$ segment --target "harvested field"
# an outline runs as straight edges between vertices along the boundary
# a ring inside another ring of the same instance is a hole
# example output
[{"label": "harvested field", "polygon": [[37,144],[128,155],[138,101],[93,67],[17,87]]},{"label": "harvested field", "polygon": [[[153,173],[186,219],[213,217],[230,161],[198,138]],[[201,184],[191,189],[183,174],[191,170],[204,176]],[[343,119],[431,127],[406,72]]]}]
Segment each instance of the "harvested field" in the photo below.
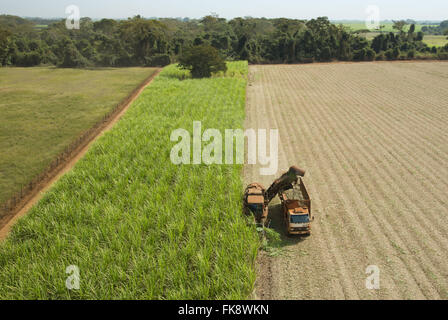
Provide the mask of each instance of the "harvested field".
[{"label": "harvested field", "polygon": [[[262,299],[448,299],[448,294],[448,183],[448,129],[448,62],[383,62],[379,63],[349,63],[288,66],[251,66],[245,128],[278,128],[280,140],[279,153],[279,170],[284,170],[294,164],[307,170],[305,182],[313,202],[313,208],[316,219],[313,225],[313,235],[308,238],[286,238],[279,218],[280,212],[277,201],[271,206],[272,228],[281,234],[280,253],[273,257],[265,252],[259,256],[256,297]],[[380,270],[380,290],[366,290],[366,267],[376,265]],[[245,166],[245,183],[257,181],[267,186],[274,180],[274,176],[261,177],[257,166]]]}]

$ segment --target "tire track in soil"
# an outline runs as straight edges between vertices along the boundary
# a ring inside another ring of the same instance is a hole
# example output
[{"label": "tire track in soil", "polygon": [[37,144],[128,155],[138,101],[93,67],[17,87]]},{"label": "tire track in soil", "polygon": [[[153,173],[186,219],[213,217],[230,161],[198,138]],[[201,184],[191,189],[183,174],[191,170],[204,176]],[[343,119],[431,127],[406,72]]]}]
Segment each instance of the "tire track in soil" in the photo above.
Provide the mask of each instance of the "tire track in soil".
[{"label": "tire track in soil", "polygon": [[[445,263],[448,257],[447,224],[443,219],[448,206],[445,200],[447,171],[440,167],[447,155],[446,148],[441,148],[434,142],[446,135],[447,131],[442,130],[447,114],[448,104],[444,104],[448,92],[439,84],[426,104],[422,106],[422,99],[416,99],[413,106],[408,99],[401,99],[405,90],[418,92],[424,80],[412,81],[412,63],[389,68],[387,64],[358,64],[295,66],[251,66],[252,83],[248,91],[246,128],[278,128],[280,136],[279,156],[281,171],[294,163],[308,170],[306,181],[312,197],[316,220],[313,226],[313,235],[304,241],[288,241],[287,255],[271,258],[262,253],[257,268],[264,277],[257,279],[256,291],[259,298],[276,299],[298,298],[302,299],[381,298],[447,298],[448,269]],[[365,266],[376,263],[381,269],[381,290],[372,292],[365,289]],[[406,72],[406,85],[394,99],[392,87],[389,91],[379,90],[377,99],[373,93],[379,88],[376,84],[386,77],[386,83],[400,83],[400,72]],[[374,85],[367,89],[357,83],[368,68],[375,70]],[[245,166],[244,172],[247,183],[260,179],[257,166]],[[432,63],[417,64],[421,73],[434,74]],[[431,81],[448,87],[448,79],[438,76]],[[422,127],[431,126],[424,134],[412,129],[418,121]],[[267,186],[277,177],[263,177],[261,182]],[[386,99],[392,99],[385,105],[393,110],[393,116],[382,108]],[[432,115],[439,113],[439,123]],[[400,112],[409,116],[399,118]],[[436,63],[443,68],[448,64]],[[420,142],[416,148],[412,141]],[[298,291],[291,294],[291,288]]]},{"label": "tire track in soil", "polygon": [[[421,264],[431,266],[433,259],[430,258],[435,258],[439,267],[439,268],[443,269],[443,273],[447,271],[444,267],[443,261],[447,261],[445,256],[441,260],[434,256],[429,256],[425,254],[427,250],[437,248],[439,253],[444,251],[439,247],[438,249],[439,242],[438,241],[443,241],[443,238],[441,238],[431,242],[430,246],[423,248],[422,255],[417,258],[423,257],[430,260],[427,260]],[[393,220],[396,215],[392,214],[389,216],[392,220],[391,226],[400,226],[400,222],[406,220],[407,216],[403,215],[400,215],[401,221]],[[401,182],[400,177],[396,176],[395,179],[391,179],[384,185],[390,188],[390,186],[394,187]],[[390,170],[390,166],[388,165],[383,169],[387,169],[380,171],[389,172],[384,177],[384,179],[391,178],[394,176],[394,171]],[[399,198],[400,201],[407,204],[412,203],[412,196],[407,193],[404,198],[400,197]],[[403,234],[407,237],[409,236],[406,231],[410,229],[414,232],[412,223],[406,221],[408,229],[403,229]],[[386,198],[389,193],[401,195],[400,194],[399,190],[390,190],[384,194]],[[422,245],[418,243],[415,243],[414,239],[411,237],[404,240],[406,242],[410,242],[417,246]],[[423,234],[427,239],[431,237],[431,233]],[[407,191],[404,184],[402,191]],[[424,219],[423,221],[419,221],[419,223],[425,222]],[[373,157],[377,156],[374,152]],[[399,209],[396,213],[400,213]],[[423,213],[424,208],[421,208]],[[401,234],[401,231],[396,233]]]},{"label": "tire track in soil", "polygon": [[[336,176],[329,174],[330,172],[334,173],[340,169],[335,167],[334,163],[329,163],[331,167],[328,173],[322,169],[317,172],[323,172],[321,179],[325,179],[330,187],[332,193],[339,195],[343,195],[345,193],[341,192],[340,186],[345,184],[343,182],[339,183],[334,178]],[[328,138],[326,135],[324,140],[320,139],[319,140],[320,135],[311,136],[313,135],[307,137],[307,141],[311,141],[314,139],[319,139],[317,145],[320,145],[322,150],[326,150],[332,146],[326,142]],[[338,206],[342,205],[344,210],[350,212],[350,206],[347,202],[345,197],[337,200]],[[342,244],[346,247],[354,247],[347,238],[347,234],[344,232],[341,233],[341,238],[343,238]],[[317,123],[322,116],[318,115],[320,114],[315,115],[314,112],[309,120],[304,122]],[[351,221],[356,218],[352,216],[350,220],[344,221],[344,229],[350,229]],[[353,274],[360,273],[361,268],[357,268],[357,270],[352,270]],[[326,153],[324,157],[327,159],[331,156],[331,151],[330,154]],[[304,131],[305,133],[312,130],[305,128]],[[366,266],[369,265],[367,260],[365,263],[361,264]],[[318,166],[321,168],[325,168],[328,164],[324,164],[324,166]],[[294,110],[290,110],[290,113],[294,114],[296,112]],[[358,287],[362,287],[362,283],[358,283]],[[310,106],[309,110],[313,110],[315,108]],[[320,153],[318,153],[313,157],[318,157]],[[342,159],[342,163],[346,162],[346,159]],[[356,261],[360,261],[359,259],[363,257],[358,257]],[[363,241],[361,238],[356,241]],[[332,151],[337,153],[337,149]],[[291,101],[297,100],[297,96],[296,98]],[[364,234],[365,230],[361,233]],[[336,175],[340,177],[342,175]],[[323,177],[329,177],[326,179]],[[322,154],[325,153],[321,151]]]},{"label": "tire track in soil", "polygon": [[[385,128],[379,128],[383,131],[381,132],[382,136],[378,140],[380,144],[386,148],[387,144],[383,143],[388,139],[384,132],[387,131],[387,127]],[[401,179],[396,175],[390,182],[389,186],[394,186],[402,183]],[[384,169],[388,169],[388,174],[384,176],[386,180],[394,176],[395,172],[390,170],[388,166]],[[399,164],[403,167],[408,167],[410,164],[401,162],[399,157],[395,157],[394,160],[396,159]],[[414,158],[413,162],[417,162],[419,159],[415,159],[413,153],[408,153],[406,158]],[[370,156],[374,157],[377,163],[380,163],[381,159],[377,157],[377,153],[374,153]],[[438,246],[438,243],[444,238],[439,236],[439,238],[435,239],[434,246]],[[404,202],[410,203],[409,199],[413,196],[408,193],[405,194],[409,197]],[[425,225],[427,220],[423,219],[418,222]],[[403,191],[407,191],[405,187],[407,185],[400,185],[401,188],[403,188]],[[422,212],[425,211],[423,207],[419,206],[419,210]],[[372,146],[371,141],[368,140],[372,150],[374,146]],[[431,233],[429,233],[424,236],[431,237]],[[430,178],[434,175],[432,174],[426,175]],[[388,141],[389,145],[393,143],[394,141]],[[354,134],[351,135],[355,138],[358,137]],[[422,193],[427,186],[425,185],[422,191]],[[435,219],[439,219],[441,217],[434,217]],[[379,173],[381,173],[386,170],[381,170]],[[386,164],[390,164],[392,162],[386,162]],[[362,129],[360,125],[358,130]],[[446,232],[444,232],[444,236],[446,237]],[[421,167],[425,164],[421,164]],[[414,182],[417,179],[413,179]],[[440,220],[436,222],[442,222]],[[393,139],[396,141],[398,139]],[[435,230],[430,230],[433,232]],[[369,158],[369,155],[366,156]],[[384,121],[380,121],[381,123]],[[418,202],[416,205],[418,206]],[[410,169],[407,170],[411,171]]]},{"label": "tire track in soil", "polygon": [[[325,226],[322,226],[322,231],[319,227],[316,232],[321,236],[322,240],[319,247],[324,247],[323,252],[329,252],[329,255],[322,256],[329,266],[336,265],[338,266],[337,271],[339,273],[339,277],[332,276],[332,287],[336,298],[344,298],[348,294],[344,288],[349,286],[350,294],[354,293],[353,287],[346,274],[346,268],[343,261],[339,258],[340,256],[332,240],[331,236],[326,236],[329,232],[325,230]],[[284,144],[286,149],[283,153],[288,157],[280,157],[284,160],[282,168],[284,172],[288,169],[289,165],[286,161],[286,159],[290,159],[289,151],[291,150],[291,139],[285,139]],[[283,113],[279,113],[281,118],[280,125],[277,123],[275,128],[281,128],[286,125],[287,125],[290,119],[285,119]],[[269,110],[273,110],[274,99],[270,94],[267,100]],[[284,287],[279,287],[282,289],[280,293],[283,296],[287,297],[292,291],[285,292]],[[312,281],[309,277],[303,277],[305,282],[310,285]],[[288,135],[288,137],[295,140],[295,136]],[[270,115],[273,116],[268,119],[275,119],[274,113]],[[269,83],[273,83],[273,79],[269,78]],[[340,282],[346,282],[345,286]],[[270,76],[268,72],[266,76]],[[288,95],[282,95],[286,97]],[[317,201],[319,201],[318,197]]]},{"label": "tire track in soil", "polygon": [[[337,120],[336,122],[338,122]],[[355,136],[356,138],[356,135]]]},{"label": "tire track in soil", "polygon": [[[339,187],[344,183],[339,183],[333,179],[336,176],[327,173],[336,171],[334,164],[330,163],[331,167],[330,171],[324,174],[324,176],[328,176],[327,181],[332,180],[330,185],[333,193],[339,195],[343,195],[343,193],[339,192]],[[320,145],[322,150],[326,150],[331,147],[324,140],[320,140],[318,145]],[[309,120],[315,123],[319,121],[321,116],[317,115],[313,115],[313,117]],[[353,219],[351,216],[351,220],[344,221],[344,229],[347,229]],[[353,247],[353,245],[346,245],[351,241],[347,241],[344,236],[344,241],[341,243],[345,243],[345,247]],[[362,268],[358,266],[357,270],[353,270],[353,274],[358,274]],[[338,205],[341,205],[341,202],[344,203],[345,198],[341,198],[343,199],[338,199]],[[309,136],[307,140],[312,142],[313,136]],[[330,157],[332,153],[324,155],[326,158]],[[320,138],[320,134],[314,137],[314,139]],[[288,113],[295,114],[294,110],[292,110]],[[323,171],[321,168],[324,166],[319,166],[320,170],[317,172]],[[358,287],[362,287],[362,284],[358,282]],[[346,235],[346,233],[342,232],[341,237]],[[313,111],[314,107],[313,107],[308,108]],[[347,209],[345,206],[343,209],[347,211]],[[359,262],[359,257],[355,260]],[[365,266],[370,265],[366,262]],[[324,167],[328,166],[328,162],[325,166]],[[309,131],[307,128],[305,132]],[[347,161],[343,159],[342,162]],[[326,146],[325,148],[321,146]],[[332,151],[335,152],[335,150]],[[316,155],[319,156],[319,154]]]},{"label": "tire track in soil", "polygon": [[[339,114],[333,114],[331,118],[333,119],[326,119],[327,123],[331,124],[333,129],[337,129],[335,131],[336,133],[342,131],[343,133],[344,128],[338,128],[335,126],[333,126],[333,124],[338,125],[345,122],[345,116],[339,118],[338,116],[342,113],[337,113]],[[337,135],[334,137],[338,136],[339,138],[338,139],[334,139],[334,145],[338,144],[338,146],[341,146],[340,142],[342,141],[342,148],[337,147],[334,149],[330,147],[335,155],[338,151],[340,149],[344,150],[344,143],[347,139],[347,137],[345,136],[341,136]],[[377,217],[374,210],[371,210],[371,214],[375,216],[376,220],[376,222],[379,226],[382,222],[384,225],[384,221],[381,221],[381,217]],[[340,159],[339,163],[349,163],[349,158],[345,157],[345,155],[343,155],[344,157]],[[356,140],[357,136],[356,132],[349,132],[349,136],[353,137]],[[369,157],[367,156],[366,158],[363,154],[364,161],[370,161]],[[340,180],[345,176],[342,174],[338,174]],[[334,172],[339,172],[339,168],[337,168],[337,169],[333,167]],[[371,190],[370,194],[374,194],[376,190],[376,189],[372,190]],[[365,184],[365,187],[370,188],[370,184]],[[394,225],[392,224],[387,226],[389,229]],[[341,180],[341,182],[340,183],[335,185],[344,185]],[[413,292],[418,291],[418,289],[414,288]],[[389,232],[392,234],[397,234],[394,232]],[[403,241],[402,243],[401,241],[400,245],[404,245]],[[377,232],[381,232],[381,230],[377,230]],[[414,266],[418,269],[418,265]],[[417,283],[416,279],[414,279],[416,284]],[[408,276],[411,274],[409,273],[406,275]],[[326,112],[322,113],[326,115]],[[316,118],[316,120],[321,120],[317,118]],[[363,152],[362,148],[360,152]],[[361,191],[364,188],[360,188]],[[407,266],[404,263],[403,266]],[[422,276],[421,272],[419,276]],[[350,117],[350,115],[346,116]],[[375,165],[374,162],[373,165]],[[384,185],[387,186],[387,184]],[[378,200],[381,201],[381,199]],[[332,177],[334,176],[329,176]],[[368,194],[367,197],[369,196]],[[387,237],[387,232],[386,235]]]},{"label": "tire track in soil", "polygon": [[[335,236],[330,225],[322,224],[322,229],[321,233],[324,238],[324,243],[326,243],[328,247],[327,249],[331,252],[333,260],[332,264],[335,268],[340,277],[337,278],[342,289],[342,295],[335,295],[335,298],[356,299],[358,298],[354,283],[348,275],[347,267],[342,257],[342,255],[339,249],[338,240]],[[283,143],[287,144],[288,159],[295,159],[293,150],[298,149],[291,142],[291,137],[295,137],[296,127],[298,126],[291,126],[290,123],[295,114],[294,110],[288,112],[289,117],[285,119],[285,112],[281,112],[279,113],[282,118],[281,124],[286,128],[285,133],[288,138]],[[280,86],[278,90],[280,91],[282,96],[290,100],[290,94],[294,92],[294,89],[286,90],[286,86]],[[316,153],[314,156],[320,160],[322,159],[322,153]],[[316,199],[318,203],[321,203],[320,194],[318,194]],[[327,193],[333,191],[326,189]],[[270,79],[271,83],[275,80],[274,79]],[[311,278],[305,277],[308,281]],[[288,106],[293,104],[287,103]],[[288,81],[286,85],[290,85]],[[303,124],[307,124],[305,120]],[[282,129],[282,126],[277,127]]]},{"label": "tire track in soil", "polygon": [[[407,199],[403,200],[401,199],[399,200],[403,203],[412,203],[411,199]],[[384,187],[388,187],[395,184],[393,180],[389,182],[391,183],[386,183]],[[398,226],[400,225],[399,221],[395,221],[395,223],[391,223],[390,226]],[[391,173],[384,176],[384,179],[394,176],[392,171]],[[431,266],[431,261],[427,260],[422,264]],[[438,260],[438,265],[444,267],[443,260]],[[357,137],[356,133],[354,132],[353,132],[349,135],[356,139]],[[436,247],[438,246],[438,242],[434,242],[430,245]],[[370,162],[369,156],[370,155],[365,155],[365,159]],[[409,239],[404,240],[412,242],[414,238]],[[395,180],[396,182],[400,181],[399,177],[398,176]],[[387,195],[391,192],[385,192],[384,196],[387,197]],[[424,255],[425,251],[421,251],[423,252],[422,258],[423,257],[429,258]],[[341,121],[334,121],[334,123],[341,123]],[[396,215],[392,214],[391,213],[390,217],[394,217]],[[358,144],[362,147],[362,142]],[[374,190],[370,193],[375,194]],[[412,228],[412,225],[409,225],[409,228]],[[429,237],[429,234],[424,236]],[[374,158],[375,157],[375,153],[373,153]],[[381,199],[377,200],[381,202]],[[407,218],[404,215],[403,218]],[[398,235],[401,232],[397,232]],[[431,249],[429,248],[424,248],[427,249]],[[444,258],[445,260],[446,262],[446,258]],[[358,129],[361,130],[361,128]],[[363,151],[362,148],[361,151]],[[406,232],[405,235],[407,235]],[[373,150],[373,145],[372,148]],[[380,190],[382,189],[377,189]]]}]

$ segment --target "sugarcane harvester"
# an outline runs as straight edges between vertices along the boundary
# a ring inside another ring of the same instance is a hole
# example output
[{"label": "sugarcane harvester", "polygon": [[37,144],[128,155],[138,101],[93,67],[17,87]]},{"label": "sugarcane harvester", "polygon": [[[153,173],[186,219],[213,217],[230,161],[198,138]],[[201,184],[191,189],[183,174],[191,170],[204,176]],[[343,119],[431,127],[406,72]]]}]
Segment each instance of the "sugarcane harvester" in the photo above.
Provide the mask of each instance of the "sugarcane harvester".
[{"label": "sugarcane harvester", "polygon": [[267,190],[260,183],[255,183],[251,184],[246,188],[244,196],[244,212],[248,215],[252,213],[258,225],[264,226],[268,217],[268,207],[271,201],[278,195],[282,203],[282,209],[288,234],[310,234],[312,217],[311,214],[311,202],[308,193],[302,180],[305,174],[305,171],[293,165],[288,171],[283,174],[279,179],[275,180]]}]

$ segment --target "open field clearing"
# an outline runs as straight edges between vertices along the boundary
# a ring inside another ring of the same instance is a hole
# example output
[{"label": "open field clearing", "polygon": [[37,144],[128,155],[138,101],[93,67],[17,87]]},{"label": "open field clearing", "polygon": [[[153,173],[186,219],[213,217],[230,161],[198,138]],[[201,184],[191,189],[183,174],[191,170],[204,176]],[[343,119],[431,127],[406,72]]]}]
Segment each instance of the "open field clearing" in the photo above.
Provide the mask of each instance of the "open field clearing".
[{"label": "open field clearing", "polygon": [[[170,160],[170,150],[175,143],[170,141],[171,131],[180,128],[193,132],[193,121],[201,119],[203,128],[243,128],[247,73],[247,62],[233,62],[226,76],[200,80],[182,80],[187,74],[173,66],[166,67],[136,101],[116,126],[99,138],[71,172],[62,177],[34,208],[14,226],[11,234],[0,246],[0,298],[81,299],[189,299],[244,298],[251,293],[255,279],[254,263],[259,242],[257,234],[241,214],[242,166],[173,165]],[[67,277],[66,268],[72,265],[78,266],[80,271],[80,290],[68,291],[65,286]]]},{"label": "open field clearing", "polygon": [[442,47],[448,44],[448,36],[446,35],[425,35],[423,41],[430,46]]},{"label": "open field clearing", "polygon": [[0,205],[46,168],[56,156],[60,153],[73,141],[98,121],[131,93],[138,86],[156,71],[152,68],[135,68],[87,70],[45,68],[0,68]]},{"label": "open field clearing", "polygon": [[[424,35],[423,42],[427,44],[428,46],[433,47],[431,46],[441,47],[445,46],[448,42],[447,36],[443,35]],[[372,40],[381,33],[375,32],[370,32],[368,33],[363,33],[359,35],[366,37],[367,40]]]},{"label": "open field clearing", "polygon": [[[297,165],[307,170],[305,181],[312,200],[315,219],[311,238],[284,238],[283,224],[278,217],[280,211],[275,202],[271,209],[274,216],[271,227],[283,236],[274,254],[263,253],[258,261],[257,296],[262,299],[387,299],[395,298],[412,299],[448,299],[448,203],[447,199],[448,163],[448,62],[385,62],[282,66],[254,66],[250,68],[246,128],[279,128],[279,170],[285,170],[291,165]],[[261,177],[257,166],[244,166],[245,183],[257,181],[267,186],[277,177]],[[377,265],[380,271],[380,290],[366,290],[366,267]]]},{"label": "open field clearing", "polygon": [[[366,24],[365,22],[359,21],[357,22],[344,22],[341,24],[346,27],[351,29],[352,31],[363,30],[367,29]],[[379,24],[385,27],[382,30],[382,32],[396,32],[397,30],[393,28],[394,23],[392,22],[382,22]],[[425,25],[424,25],[420,24],[416,24],[415,27],[415,32],[420,32],[421,30]],[[405,26],[404,30],[406,33],[409,29],[411,25],[409,25],[409,24]],[[431,27],[432,26],[438,26],[436,25],[426,25],[427,26]],[[339,25],[340,23],[336,23],[334,24]]]}]

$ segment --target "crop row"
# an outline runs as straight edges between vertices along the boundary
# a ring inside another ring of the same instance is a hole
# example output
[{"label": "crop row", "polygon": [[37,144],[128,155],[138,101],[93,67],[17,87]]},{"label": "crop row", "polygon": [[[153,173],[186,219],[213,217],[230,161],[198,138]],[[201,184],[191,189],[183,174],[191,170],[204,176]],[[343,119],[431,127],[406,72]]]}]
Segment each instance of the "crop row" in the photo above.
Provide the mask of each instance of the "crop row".
[{"label": "crop row", "polygon": [[[185,79],[185,73],[174,66],[167,67],[141,95],[118,124],[97,141],[82,160],[52,188],[36,206],[13,229],[7,240],[0,245],[0,298],[65,299],[222,299],[245,298],[252,291],[255,278],[254,264],[258,243],[257,235],[241,214],[241,165],[173,165],[170,160],[170,149],[175,144],[169,140],[172,130],[183,128],[192,132],[192,122],[200,119],[204,128],[241,128],[243,124],[247,73],[247,62],[231,62],[227,74],[208,79],[198,80]],[[69,265],[79,268],[79,290],[68,290],[66,269]]]}]

